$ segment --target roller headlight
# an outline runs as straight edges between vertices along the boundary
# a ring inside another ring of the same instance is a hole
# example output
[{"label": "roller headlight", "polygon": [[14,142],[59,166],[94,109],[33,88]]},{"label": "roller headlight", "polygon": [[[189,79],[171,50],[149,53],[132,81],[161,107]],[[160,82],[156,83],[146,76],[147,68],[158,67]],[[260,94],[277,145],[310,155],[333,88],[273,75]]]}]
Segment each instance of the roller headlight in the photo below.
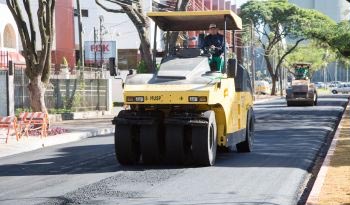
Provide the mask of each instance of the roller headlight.
[{"label": "roller headlight", "polygon": [[207,97],[205,96],[189,96],[188,100],[190,101],[188,102],[207,102]]}]

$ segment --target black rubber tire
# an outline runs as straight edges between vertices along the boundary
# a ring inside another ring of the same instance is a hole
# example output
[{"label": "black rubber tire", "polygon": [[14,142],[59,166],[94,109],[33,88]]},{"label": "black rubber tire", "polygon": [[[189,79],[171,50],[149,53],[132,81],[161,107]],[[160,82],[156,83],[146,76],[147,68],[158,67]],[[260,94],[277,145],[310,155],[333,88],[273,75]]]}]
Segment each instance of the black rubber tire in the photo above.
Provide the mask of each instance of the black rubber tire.
[{"label": "black rubber tire", "polygon": [[213,111],[207,111],[203,114],[208,120],[208,124],[204,127],[200,126],[196,126],[192,128],[192,153],[193,159],[195,164],[201,166],[211,166],[215,164],[217,147],[217,127],[215,117],[215,112]]},{"label": "black rubber tire", "polygon": [[287,106],[294,106],[296,105],[292,102],[291,101],[287,101]]},{"label": "black rubber tire", "polygon": [[160,129],[158,123],[151,125],[144,125],[140,126],[140,146],[142,158],[143,163],[148,164],[155,164],[159,162],[160,161],[161,153],[160,151],[161,147],[160,132],[159,134]]},{"label": "black rubber tire", "polygon": [[248,113],[245,136],[245,141],[236,144],[237,152],[251,152],[253,148],[254,132],[254,115],[252,110],[251,108],[248,112]]},{"label": "black rubber tire", "polygon": [[184,135],[184,126],[182,125],[174,125],[168,124],[170,125],[166,125],[165,144],[165,149],[166,163],[171,164],[181,165],[185,163],[188,154],[188,150],[186,148],[186,143]]},{"label": "black rubber tire", "polygon": [[316,97],[313,103],[314,106],[316,106],[318,102],[318,95],[316,91],[314,95],[316,95]]},{"label": "black rubber tire", "polygon": [[333,95],[334,94],[335,94],[339,93],[335,90],[332,90]]},{"label": "black rubber tire", "polygon": [[140,158],[140,153],[138,140],[137,133],[138,129],[134,127],[136,126],[126,125],[116,125],[115,134],[115,149],[116,157],[120,164],[125,165],[132,165],[139,162]]}]

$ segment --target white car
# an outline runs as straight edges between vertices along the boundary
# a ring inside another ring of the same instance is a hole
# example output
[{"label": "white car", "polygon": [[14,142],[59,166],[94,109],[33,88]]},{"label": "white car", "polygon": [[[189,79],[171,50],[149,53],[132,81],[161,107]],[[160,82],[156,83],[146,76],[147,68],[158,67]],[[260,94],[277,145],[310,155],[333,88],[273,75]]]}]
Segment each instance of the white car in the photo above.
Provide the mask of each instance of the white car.
[{"label": "white car", "polygon": [[317,82],[315,83],[314,83],[317,88],[324,88],[325,86],[326,85],[322,82]]},{"label": "white car", "polygon": [[341,93],[349,93],[350,91],[350,83],[344,83],[337,86],[338,87],[333,87],[331,92],[334,94]]}]

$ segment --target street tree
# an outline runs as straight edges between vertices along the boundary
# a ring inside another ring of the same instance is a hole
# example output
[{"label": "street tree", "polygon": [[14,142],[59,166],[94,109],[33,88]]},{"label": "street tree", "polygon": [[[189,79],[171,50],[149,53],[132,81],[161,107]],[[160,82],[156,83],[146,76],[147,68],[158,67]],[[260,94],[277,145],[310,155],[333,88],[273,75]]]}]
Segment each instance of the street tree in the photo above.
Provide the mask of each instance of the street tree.
[{"label": "street tree", "polygon": [[[152,59],[152,55],[149,35],[150,21],[145,12],[143,6],[144,1],[142,0],[95,0],[96,3],[103,9],[108,12],[119,13],[123,13],[127,15],[134,25],[138,33],[140,40],[140,49],[141,57],[145,64],[147,69],[146,72],[150,73],[154,71],[154,67]],[[175,10],[185,10],[188,2],[188,0],[176,0],[176,4],[175,1],[169,1],[167,2],[174,5],[169,5],[170,7],[175,5]],[[116,8],[112,8],[106,5],[105,2],[115,4]],[[165,6],[156,2],[152,2],[154,3],[164,7]],[[171,39],[175,38],[174,35],[178,34],[174,33]]]},{"label": "street tree", "polygon": [[325,36],[327,37],[326,42],[340,53],[343,57],[350,58],[350,22],[348,21],[343,21],[332,27],[329,31],[330,35]]},{"label": "street tree", "polygon": [[[290,3],[286,0],[274,0],[260,1],[254,0],[243,4],[241,8],[241,15],[244,23],[248,24],[252,23],[258,39],[259,43],[263,49],[265,62],[266,62],[267,68],[272,80],[272,89],[271,94],[276,95],[276,82],[278,78],[281,66],[287,56],[303,41],[322,32],[322,28],[335,24],[334,22],[324,15],[314,10],[300,8]],[[286,46],[286,41],[288,41],[289,46]]]},{"label": "street tree", "polygon": [[332,50],[327,44],[317,41],[313,41],[306,44],[302,44],[300,45],[292,52],[287,56],[285,61],[284,64],[289,70],[292,74],[294,72],[291,68],[294,63],[301,63],[299,62],[311,63],[310,72],[311,76],[317,71],[321,69],[324,69],[330,63],[335,61],[336,59],[336,53],[332,51]]},{"label": "street tree", "polygon": [[[53,33],[53,21],[55,4],[55,0],[38,0],[37,19],[32,14],[31,4],[29,0],[23,0],[21,4],[16,0],[6,0],[7,5],[13,16],[16,23],[23,48],[23,52],[26,64],[26,68],[25,72],[30,81],[28,87],[31,107],[33,111],[47,112],[44,99],[45,90],[50,78],[51,56]],[[40,35],[41,48],[37,48],[36,43],[37,39],[36,38],[37,29],[34,25],[34,21],[38,21],[38,27]]]}]

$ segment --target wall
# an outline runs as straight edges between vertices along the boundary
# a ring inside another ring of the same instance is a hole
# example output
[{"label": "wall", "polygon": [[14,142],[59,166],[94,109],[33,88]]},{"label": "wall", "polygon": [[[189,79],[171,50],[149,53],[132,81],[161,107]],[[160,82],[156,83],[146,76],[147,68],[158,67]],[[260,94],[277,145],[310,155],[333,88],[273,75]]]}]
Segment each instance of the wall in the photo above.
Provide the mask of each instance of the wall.
[{"label": "wall", "polygon": [[0,69],[0,105],[1,103],[0,110],[0,116],[6,116],[8,115],[7,111],[8,107],[7,98],[8,97],[7,92],[8,92],[7,87],[7,72],[5,71],[1,71]]},{"label": "wall", "polygon": [[349,14],[350,3],[344,0],[293,0],[289,0],[289,2],[293,3],[299,6],[299,7],[318,10],[331,18],[335,21],[338,22],[344,20],[349,20],[350,17]]},{"label": "wall", "polygon": [[61,64],[64,56],[66,58],[70,68],[74,67],[75,63],[75,51],[74,38],[74,34],[73,11],[74,13],[73,6],[73,0],[60,0],[56,2],[55,13],[55,22],[56,44],[56,48],[53,54],[53,63],[57,64]]}]

